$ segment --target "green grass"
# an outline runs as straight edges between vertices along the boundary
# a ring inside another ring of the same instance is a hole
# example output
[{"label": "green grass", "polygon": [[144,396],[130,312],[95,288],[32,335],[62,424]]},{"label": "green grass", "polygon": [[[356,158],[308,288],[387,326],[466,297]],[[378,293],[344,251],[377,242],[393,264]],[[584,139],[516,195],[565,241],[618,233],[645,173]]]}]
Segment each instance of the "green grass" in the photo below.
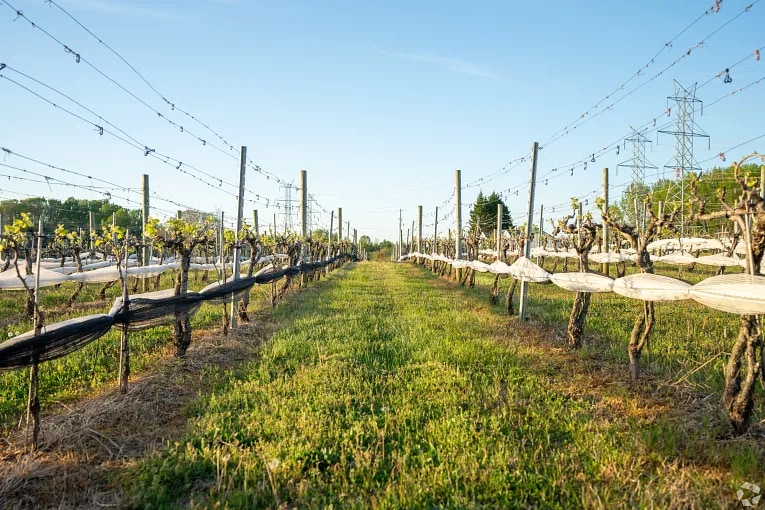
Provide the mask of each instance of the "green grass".
[{"label": "green grass", "polygon": [[[629,385],[625,363],[623,379],[619,377],[626,343],[620,336],[625,326],[592,327],[602,338],[590,350],[613,344],[602,356],[567,351],[534,329],[519,324],[488,305],[488,288],[464,289],[438,279],[424,269],[401,264],[364,263],[293,298],[275,312],[282,326],[263,349],[260,358],[232,371],[192,409],[185,438],[172,443],[122,476],[133,505],[146,508],[197,507],[423,508],[606,507],[714,507],[734,505],[737,485],[746,480],[764,482],[765,455],[756,438],[718,441],[719,423],[671,400],[676,391],[667,388],[655,394]],[[561,311],[545,310],[571,301],[533,285],[531,316],[552,321],[567,316],[566,305]],[[650,370],[672,372],[658,363],[651,363]],[[609,324],[620,319],[605,315]],[[631,315],[619,315],[630,324]]]},{"label": "green grass", "polygon": [[[119,331],[114,330],[83,348],[63,358],[41,364],[39,373],[40,397],[43,416],[55,405],[72,401],[117,382],[120,341]],[[99,299],[100,284],[85,285],[73,308],[66,308],[65,303],[76,287],[75,283],[65,283],[58,287],[44,288],[41,293],[41,309],[44,314],[44,322],[48,324],[90,314],[107,313],[116,297],[121,294],[121,289],[116,285],[107,290],[105,302]],[[25,412],[28,387],[28,370],[0,372],[0,431],[7,430],[18,423]],[[167,355],[172,339],[171,327],[158,327],[130,334],[131,362],[131,374],[136,375],[140,374],[159,358]],[[23,314],[26,295],[23,291],[0,291],[0,341],[32,329],[32,322]],[[222,323],[222,307],[204,304],[191,320],[196,335],[201,330],[219,327]],[[190,277],[190,290],[199,290],[207,284],[193,274]],[[173,286],[172,275],[167,274],[162,277],[159,288],[169,288]],[[255,288],[252,292],[252,307],[257,306],[263,288]]]}]

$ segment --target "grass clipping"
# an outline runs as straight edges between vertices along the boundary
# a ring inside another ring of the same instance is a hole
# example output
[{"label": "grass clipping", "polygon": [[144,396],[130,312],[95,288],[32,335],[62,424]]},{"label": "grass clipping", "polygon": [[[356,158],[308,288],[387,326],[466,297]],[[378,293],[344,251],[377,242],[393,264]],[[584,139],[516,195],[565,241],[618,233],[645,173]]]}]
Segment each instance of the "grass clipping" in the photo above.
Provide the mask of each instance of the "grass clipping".
[{"label": "grass clipping", "polygon": [[25,452],[25,435],[23,429],[0,443],[0,508],[100,508],[121,506],[122,495],[114,475],[183,433],[187,418],[183,409],[214,383],[209,370],[220,371],[253,358],[262,342],[272,334],[274,321],[269,309],[252,316],[250,324],[234,330],[226,337],[203,331],[183,359],[171,358],[169,349],[166,358],[132,381],[127,395],[120,394],[116,385],[107,391],[69,406],[61,404],[61,411],[43,419],[42,447],[36,453]]}]

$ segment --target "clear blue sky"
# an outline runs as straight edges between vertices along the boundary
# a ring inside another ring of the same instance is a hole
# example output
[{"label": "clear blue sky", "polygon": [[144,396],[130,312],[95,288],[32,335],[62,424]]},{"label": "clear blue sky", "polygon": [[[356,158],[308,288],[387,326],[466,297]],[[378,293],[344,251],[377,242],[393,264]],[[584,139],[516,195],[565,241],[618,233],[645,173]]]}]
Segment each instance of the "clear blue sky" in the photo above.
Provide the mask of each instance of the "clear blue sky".
[{"label": "clear blue sky", "polygon": [[[711,7],[714,2],[615,2],[420,1],[416,2],[189,0],[57,0],[62,6],[129,61],[168,99],[208,124],[234,146],[247,145],[250,158],[266,170],[297,184],[300,168],[308,171],[309,191],[327,212],[341,206],[352,227],[373,238],[397,238],[398,211],[403,208],[405,228],[415,219],[417,204],[429,214],[451,196],[454,169],[462,169],[464,185],[502,169],[508,162],[527,154],[533,141],[544,142],[599,102],[591,117],[637,86],[642,86],[613,107],[542,149],[539,156],[540,177],[537,203],[546,205],[546,214],[559,216],[571,196],[592,197],[600,185],[601,167],[610,167],[614,195],[631,175],[615,166],[629,158],[629,151],[612,146],[634,127],[672,120],[663,114],[676,79],[687,86],[706,83],[697,94],[707,104],[765,76],[765,59],[756,62],[752,51],[763,46],[764,1],[732,21],[750,2],[724,0],[718,13],[709,13],[661,51],[666,43]],[[7,68],[2,73],[90,120],[90,125],[58,110],[5,79],[0,79],[0,146],[58,166],[107,179],[132,191],[111,190],[114,202],[123,205],[122,196],[138,202],[141,174],[149,173],[153,190],[163,197],[204,210],[220,208],[233,220],[236,199],[193,179],[92,127],[104,122]],[[0,0],[0,62],[61,90],[151,148],[234,184],[238,178],[238,162],[173,127],[24,20]],[[168,106],[119,60],[59,10],[42,0],[11,0],[13,7],[170,119],[210,142],[223,145],[214,135]],[[708,107],[696,120],[712,141],[698,140],[695,156],[700,163],[731,147],[764,133],[765,81]],[[507,191],[506,200],[516,223],[524,223],[528,161],[493,179],[463,190],[463,203],[470,204],[478,192]],[[0,177],[0,197],[15,198],[10,191],[53,197],[101,198],[95,191],[32,183]],[[246,188],[270,199],[269,206],[246,203],[245,210],[259,209],[262,224],[269,223],[283,194],[275,182],[249,170]],[[650,132],[649,160],[660,168],[672,163],[674,138]],[[8,156],[2,162],[86,186],[89,181]],[[765,151],[765,137],[727,153],[728,162],[754,150]],[[601,101],[657,55],[654,62],[608,100]],[[714,75],[745,58],[729,72],[734,82],[726,84]],[[608,146],[612,147],[584,170],[582,160]],[[326,226],[330,219],[316,207],[314,226]],[[660,75],[653,77],[694,46],[693,52]],[[178,207],[152,198],[153,205],[174,211]],[[0,174],[25,176],[22,172],[2,167]],[[440,231],[453,227],[453,214]],[[706,169],[720,161],[714,159],[700,165]]]}]

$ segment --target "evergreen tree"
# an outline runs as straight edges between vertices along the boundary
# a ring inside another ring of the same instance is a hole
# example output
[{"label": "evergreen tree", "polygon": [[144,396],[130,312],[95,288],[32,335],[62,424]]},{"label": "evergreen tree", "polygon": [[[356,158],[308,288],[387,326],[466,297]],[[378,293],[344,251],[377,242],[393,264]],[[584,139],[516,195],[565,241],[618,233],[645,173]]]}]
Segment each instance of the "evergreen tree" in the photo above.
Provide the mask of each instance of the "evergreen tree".
[{"label": "evergreen tree", "polygon": [[509,210],[498,193],[492,192],[488,197],[484,196],[480,191],[470,212],[469,219],[469,227],[471,232],[475,232],[476,228],[485,235],[490,236],[496,228],[497,220],[497,204],[503,205],[502,224],[502,229],[507,230],[513,227]]}]

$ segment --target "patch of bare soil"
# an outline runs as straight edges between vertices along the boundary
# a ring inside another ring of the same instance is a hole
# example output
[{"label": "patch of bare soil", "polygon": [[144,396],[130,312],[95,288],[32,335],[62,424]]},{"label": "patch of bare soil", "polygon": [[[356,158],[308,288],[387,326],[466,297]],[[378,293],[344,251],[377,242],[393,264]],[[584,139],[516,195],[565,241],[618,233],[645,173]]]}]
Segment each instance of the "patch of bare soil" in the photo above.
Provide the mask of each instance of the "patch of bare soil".
[{"label": "patch of bare soil", "polygon": [[20,431],[0,443],[0,509],[53,508],[114,508],[122,506],[122,495],[112,475],[142,459],[171,440],[179,439],[186,429],[188,406],[209,389],[212,382],[204,373],[211,368],[227,369],[257,356],[258,347],[273,333],[274,321],[270,310],[250,314],[252,320],[223,338],[219,333],[199,332],[184,358],[167,357],[143,374],[131,380],[128,393],[124,395],[115,387],[66,407],[61,412],[42,418],[41,448],[31,453],[26,452],[24,431]]}]

